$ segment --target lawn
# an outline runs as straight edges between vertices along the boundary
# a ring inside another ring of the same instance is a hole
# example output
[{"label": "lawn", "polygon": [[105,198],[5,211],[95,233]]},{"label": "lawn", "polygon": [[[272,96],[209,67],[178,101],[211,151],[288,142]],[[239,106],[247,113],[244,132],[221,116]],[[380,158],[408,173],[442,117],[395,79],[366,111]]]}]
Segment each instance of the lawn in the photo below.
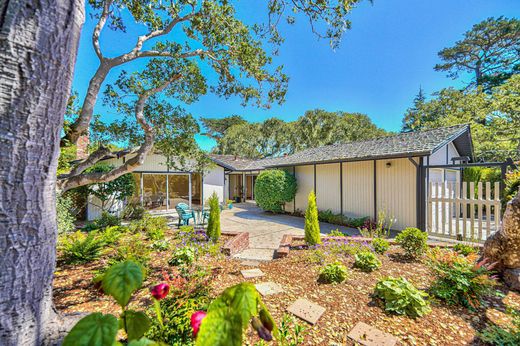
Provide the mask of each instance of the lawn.
[{"label": "lawn", "polygon": [[[59,252],[60,258],[54,281],[54,303],[61,312],[92,312],[115,313],[120,309],[113,299],[105,295],[95,283],[95,277],[111,263],[124,257],[142,261],[147,273],[143,287],[131,302],[129,307],[147,310],[153,320],[154,312],[149,308],[152,304],[148,288],[160,282],[168,281],[173,288],[162,307],[171,309],[165,323],[177,325],[168,340],[173,344],[187,344],[191,341],[188,325],[189,315],[197,309],[204,309],[210,301],[227,287],[245,281],[239,270],[257,267],[264,271],[265,276],[248,280],[254,284],[269,281],[279,284],[284,290],[279,294],[264,296],[263,300],[279,326],[284,319],[283,333],[292,334],[303,326],[302,336],[304,345],[354,344],[345,337],[355,324],[361,321],[397,337],[402,345],[448,345],[483,344],[478,337],[478,332],[495,323],[507,327],[511,322],[511,316],[505,312],[520,308],[520,295],[508,291],[500,284],[494,287],[491,294],[485,296],[480,307],[472,308],[449,304],[429,297],[431,312],[421,317],[415,318],[385,312],[382,301],[373,296],[374,288],[379,280],[388,276],[405,278],[419,289],[428,290],[435,279],[425,257],[414,260],[409,259],[399,246],[393,246],[383,255],[377,255],[381,263],[380,268],[372,272],[366,272],[354,267],[354,254],[371,244],[336,242],[311,248],[296,243],[287,257],[259,264],[253,267],[244,265],[239,261],[223,256],[219,251],[226,238],[222,237],[216,245],[207,241],[202,232],[197,233],[185,228],[181,230],[168,228],[160,235],[150,239],[149,233],[135,233],[125,229],[111,245],[103,245],[99,258],[80,264],[67,263],[63,249]],[[325,312],[314,326],[288,315],[286,308],[298,298],[305,298],[326,308]],[[325,284],[317,281],[324,264],[338,262],[346,266],[348,274],[346,280],[337,284]],[[198,253],[193,263],[170,262],[175,249],[191,246]],[[250,345],[261,344],[255,332],[249,327],[246,337]]]}]

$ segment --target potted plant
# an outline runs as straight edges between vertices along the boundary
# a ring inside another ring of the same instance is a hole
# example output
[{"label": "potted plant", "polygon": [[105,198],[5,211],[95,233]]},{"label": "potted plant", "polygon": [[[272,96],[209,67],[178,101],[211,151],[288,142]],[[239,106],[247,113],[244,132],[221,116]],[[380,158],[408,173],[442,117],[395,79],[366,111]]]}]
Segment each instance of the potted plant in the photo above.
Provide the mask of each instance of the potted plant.
[{"label": "potted plant", "polygon": [[234,201],[230,199],[229,198],[226,202],[228,207],[228,209],[232,209],[233,207],[233,203]]}]

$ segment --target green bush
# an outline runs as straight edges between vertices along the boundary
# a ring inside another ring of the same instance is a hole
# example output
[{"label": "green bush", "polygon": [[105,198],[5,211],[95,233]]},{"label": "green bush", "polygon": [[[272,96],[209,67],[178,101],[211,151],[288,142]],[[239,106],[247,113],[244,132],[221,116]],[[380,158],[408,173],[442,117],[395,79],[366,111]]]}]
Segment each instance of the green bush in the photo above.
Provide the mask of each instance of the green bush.
[{"label": "green bush", "polygon": [[119,243],[116,249],[116,253],[112,261],[115,262],[132,261],[137,263],[144,268],[146,268],[150,259],[151,249],[143,244],[144,240],[141,234],[135,234],[134,235],[125,237],[120,239]]},{"label": "green bush", "polygon": [[468,255],[473,253],[477,253],[477,249],[469,245],[464,244],[460,243],[457,243],[457,244],[453,246],[453,250],[460,254],[465,255],[463,256],[468,256]]},{"label": "green bush", "polygon": [[417,258],[421,256],[426,252],[427,246],[427,238],[428,236],[426,232],[423,232],[417,228],[409,227],[400,232],[396,238],[396,240],[404,250],[407,256],[413,258]]},{"label": "green bush", "polygon": [[503,194],[502,200],[503,204],[504,209],[507,203],[508,202],[514,198],[518,192],[520,187],[520,169],[507,174],[506,176],[505,183],[505,188]]},{"label": "green bush", "polygon": [[336,229],[331,231],[330,230],[329,236],[336,237],[345,237],[346,235],[340,231],[338,230],[340,229]]},{"label": "green bush", "polygon": [[178,248],[173,252],[172,258],[168,261],[169,265],[176,266],[187,266],[192,265],[196,258],[196,252],[194,248],[189,246]]},{"label": "green bush", "polygon": [[318,218],[318,214],[316,202],[316,197],[313,191],[311,191],[308,197],[308,206],[305,215],[305,224],[304,228],[305,234],[305,241],[307,245],[311,245],[321,244],[320,232],[320,228]]},{"label": "green bush", "polygon": [[56,210],[58,233],[60,234],[74,230],[75,226],[74,224],[75,218],[70,211],[73,207],[73,203],[71,199],[63,196],[58,196],[56,200]]},{"label": "green bush", "polygon": [[169,249],[169,243],[168,241],[163,239],[164,240],[158,240],[153,243],[152,244],[152,249],[159,251],[165,251]]},{"label": "green bush", "polygon": [[62,258],[65,262],[74,264],[87,263],[95,260],[100,257],[102,250],[105,245],[104,241],[99,237],[97,236],[97,232],[91,232],[86,235],[80,231],[62,237],[59,246],[62,253]]},{"label": "green bush", "polygon": [[215,191],[209,199],[210,213],[208,221],[207,231],[206,233],[209,238],[216,242],[220,237],[221,233],[220,216],[220,206],[218,197]]},{"label": "green bush", "polygon": [[134,233],[142,233],[146,234],[147,238],[151,240],[162,240],[165,236],[164,232],[168,229],[168,220],[164,217],[154,217],[146,213],[142,219],[131,222],[129,226],[130,231]]},{"label": "green bush", "polygon": [[382,238],[374,238],[372,242],[372,246],[373,246],[375,252],[382,255],[383,254],[388,250],[390,245],[388,241],[386,239]]},{"label": "green bush", "polygon": [[476,264],[477,254],[471,254],[466,257],[457,254],[452,251],[443,251],[435,248],[429,255],[429,265],[432,269],[436,279],[433,283],[430,289],[432,294],[452,305],[462,305],[466,307],[473,308],[478,307],[484,295],[492,293],[493,288],[496,284],[495,280],[491,278],[491,272],[485,260]]},{"label": "green bush", "polygon": [[103,231],[99,233],[100,238],[108,245],[116,243],[119,240],[123,233],[124,233],[128,230],[126,227],[120,226],[108,226],[110,227],[106,227]]},{"label": "green bush", "polygon": [[102,213],[100,218],[86,224],[82,229],[84,231],[89,232],[95,230],[102,230],[107,227],[116,226],[120,226],[121,224],[121,219],[117,216],[104,211]]},{"label": "green bush", "polygon": [[258,176],[255,183],[254,192],[256,202],[263,210],[275,212],[281,212],[285,203],[291,201],[295,198],[297,187],[296,178],[291,174],[285,170],[273,169],[261,172]]},{"label": "green bush", "polygon": [[321,270],[319,276],[318,281],[324,283],[340,283],[346,280],[348,276],[348,272],[346,267],[340,262],[335,262],[325,265]]},{"label": "green bush", "polygon": [[131,203],[127,205],[126,205],[121,215],[123,219],[130,220],[138,220],[143,218],[147,213],[144,207],[143,207],[139,204],[135,203]]},{"label": "green bush", "polygon": [[404,278],[397,278],[387,277],[376,284],[374,295],[385,303],[385,311],[401,315],[406,315],[413,318],[420,317],[430,312],[431,309],[427,300],[428,294],[419,290]]},{"label": "green bush", "polygon": [[354,266],[366,272],[371,272],[381,267],[381,262],[374,253],[373,253],[369,251],[364,251],[356,254],[355,255],[355,261]]}]

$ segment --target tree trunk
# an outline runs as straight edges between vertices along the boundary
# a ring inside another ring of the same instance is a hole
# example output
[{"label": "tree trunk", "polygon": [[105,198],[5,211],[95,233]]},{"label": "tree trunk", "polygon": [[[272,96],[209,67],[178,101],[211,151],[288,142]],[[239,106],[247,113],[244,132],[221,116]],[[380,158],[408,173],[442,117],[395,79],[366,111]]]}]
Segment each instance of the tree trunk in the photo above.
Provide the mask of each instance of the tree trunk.
[{"label": "tree trunk", "polygon": [[57,228],[56,224],[55,199],[56,172],[60,138],[66,105],[70,90],[78,43],[84,18],[84,0],[3,0],[0,4],[0,268],[0,345],[42,345],[50,326],[55,322],[52,306],[52,282],[55,265]]}]

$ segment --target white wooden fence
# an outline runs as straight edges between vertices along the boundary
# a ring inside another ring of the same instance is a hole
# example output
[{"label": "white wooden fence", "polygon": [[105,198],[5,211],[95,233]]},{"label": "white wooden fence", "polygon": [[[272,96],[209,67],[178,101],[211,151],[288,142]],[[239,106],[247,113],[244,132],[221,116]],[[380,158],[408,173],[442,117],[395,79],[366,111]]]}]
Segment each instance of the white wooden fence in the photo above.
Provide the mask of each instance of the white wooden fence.
[{"label": "white wooden fence", "polygon": [[495,182],[493,188],[494,195],[492,198],[492,184],[488,182],[469,183],[465,182],[430,182],[428,191],[427,216],[427,224],[428,232],[434,235],[443,237],[456,238],[467,241],[484,241],[500,227],[501,214],[500,189],[499,183]]}]

